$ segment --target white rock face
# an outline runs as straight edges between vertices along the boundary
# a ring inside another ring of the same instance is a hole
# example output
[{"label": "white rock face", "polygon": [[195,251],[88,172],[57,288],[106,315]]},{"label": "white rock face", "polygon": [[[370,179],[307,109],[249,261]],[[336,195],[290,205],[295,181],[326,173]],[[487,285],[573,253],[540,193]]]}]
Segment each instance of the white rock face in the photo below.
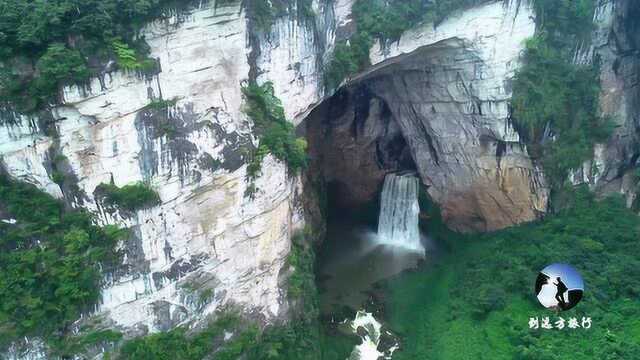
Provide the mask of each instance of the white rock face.
[{"label": "white rock face", "polygon": [[[289,119],[296,123],[324,97],[322,65],[342,29],[353,25],[350,16],[353,0],[319,1],[312,2],[317,17],[312,23],[291,15],[277,20],[269,34],[252,34],[240,2],[218,6],[211,0],[186,13],[149,24],[142,32],[162,70],[155,76],[117,71],[92,80],[88,86],[69,86],[63,90],[64,104],[51,111],[58,139],[45,134],[44,121],[3,111],[0,129],[0,157],[2,166],[12,176],[30,182],[54,196],[96,213],[101,224],[119,224],[131,229],[131,236],[122,245],[126,254],[122,270],[107,274],[102,301],[92,315],[130,334],[161,331],[202,318],[228,304],[238,305],[267,322],[286,315],[286,295],[277,282],[285,266],[292,232],[305,224],[299,199],[301,181],[287,173],[286,166],[269,155],[264,159],[254,198],[245,197],[247,183],[243,149],[256,142],[251,122],[243,112],[241,85],[249,80],[253,65],[257,82],[272,81]],[[500,141],[516,142],[519,138],[507,121],[508,81],[516,68],[524,40],[535,32],[531,9],[524,2],[520,7],[491,3],[461,12],[434,28],[429,23],[411,31],[388,48],[374,47],[371,57],[375,69],[418,49],[454,39],[480,59],[471,83],[482,110],[484,124]],[[159,193],[161,205],[127,214],[109,209],[94,198],[96,186],[112,181],[117,187],[140,181],[148,182]],[[75,194],[52,182],[52,153],[61,154],[79,188]],[[500,178],[507,192],[513,182],[520,188],[532,171],[528,158],[516,155],[513,166],[516,179]],[[497,170],[494,159],[475,164],[474,171],[492,178]],[[176,101],[165,111],[152,110],[146,106],[158,99]],[[476,105],[461,98],[469,113]]]},{"label": "white rock face", "polygon": [[[118,224],[131,229],[132,237],[123,243],[125,269],[107,276],[101,302],[94,312],[117,329],[138,333],[163,331],[204,317],[228,304],[237,305],[269,322],[286,314],[286,295],[277,282],[289,252],[291,232],[304,225],[301,206],[294,198],[300,191],[298,178],[289,175],[284,164],[268,155],[262,163],[262,175],[255,181],[258,191],[253,199],[246,196],[246,167],[243,163],[243,148],[255,142],[250,121],[242,110],[241,84],[247,81],[250,68],[247,19],[239,3],[218,7],[211,2],[184,14],[149,24],[143,33],[151,48],[151,57],[158,59],[162,71],[156,75],[143,75],[118,71],[93,79],[88,87],[72,86],[63,89],[64,103],[52,111],[59,139],[45,135],[39,124],[40,120],[17,115],[5,118],[0,129],[0,153],[3,167],[13,176],[34,184],[56,197],[63,198],[61,188],[51,180],[49,150],[55,144],[76,178],[79,191],[72,202],[97,214],[101,224]],[[276,27],[283,38],[263,64],[267,69],[271,61],[278,63],[261,76],[261,81],[273,81],[283,89],[290,76],[318,77],[314,52],[308,47],[302,26],[290,31],[283,19]],[[112,181],[117,187],[145,180],[159,193],[161,205],[127,214],[105,208],[93,196],[96,186]],[[317,80],[282,95],[290,115],[317,99]],[[145,107],[154,99],[176,100],[167,112],[150,110]],[[166,120],[176,125],[175,134],[161,133],[161,123]],[[299,73],[281,65],[286,62],[303,64]]]},{"label": "white rock face", "polygon": [[596,56],[600,62],[600,78],[601,84],[600,105],[602,113],[609,116],[616,125],[607,143],[597,144],[594,149],[593,160],[585,162],[582,168],[572,174],[571,179],[574,184],[584,183],[600,194],[616,193],[625,196],[628,207],[638,201],[637,180],[635,175],[640,137],[637,132],[640,116],[640,89],[636,80],[640,71],[640,61],[637,56],[640,40],[640,35],[634,25],[638,15],[638,3],[632,0],[608,0],[598,2],[594,18],[595,29],[592,35],[592,40],[589,44],[581,46],[576,53],[575,62],[585,64],[591,63]]},{"label": "white rock face", "polygon": [[490,2],[455,14],[436,26],[427,23],[403,34],[399,41],[383,46],[377,43],[371,54],[372,68],[355,77],[352,81],[366,83],[369,89],[387,102],[406,139],[418,170],[432,198],[440,204],[444,220],[449,226],[461,231],[490,231],[536,219],[546,211],[548,192],[541,170],[533,164],[509,119],[509,103],[512,96],[511,81],[519,65],[519,58],[527,39],[535,34],[534,12],[529,2]]},{"label": "white rock face", "polygon": [[0,163],[6,170],[10,174],[16,178],[36,185],[57,198],[62,198],[62,193],[58,185],[50,179],[43,160],[47,158],[49,149],[53,143],[52,139],[42,135],[38,119],[10,112],[3,115],[3,123],[0,127]]},{"label": "white rock face", "polygon": [[[323,95],[322,76],[319,59],[320,46],[317,42],[313,27],[302,19],[284,17],[278,20],[270,33],[260,39],[261,49],[260,55],[257,60],[258,67],[263,71],[258,77],[258,82],[273,81],[275,94],[282,100],[286,115],[288,119],[295,119],[297,114],[303,113],[308,106],[320,100]],[[297,119],[295,124],[299,123],[302,119]]]},{"label": "white rock face", "polygon": [[[508,106],[512,93],[508,85],[519,65],[519,58],[524,46],[524,42],[535,33],[535,15],[531,4],[527,1],[507,3],[499,1],[478,6],[466,11],[454,13],[436,27],[430,22],[404,33],[400,40],[384,48],[378,41],[371,52],[371,63],[383,65],[385,61],[392,62],[393,58],[413,52],[422,47],[433,45],[446,40],[453,39],[462,40],[465,48],[477,56],[475,76],[467,85],[472,87],[473,94],[482,104],[482,113],[491,117],[491,122],[487,123],[503,141],[519,142],[519,135],[507,120],[508,116]],[[468,99],[458,99],[462,101],[468,101]]]}]

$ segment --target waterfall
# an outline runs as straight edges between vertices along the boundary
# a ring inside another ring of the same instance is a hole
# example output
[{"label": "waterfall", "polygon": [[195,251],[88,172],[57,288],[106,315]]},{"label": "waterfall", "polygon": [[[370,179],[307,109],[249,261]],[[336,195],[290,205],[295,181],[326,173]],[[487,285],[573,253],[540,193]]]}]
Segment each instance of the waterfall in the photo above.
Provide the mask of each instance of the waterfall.
[{"label": "waterfall", "polygon": [[381,196],[381,203],[378,226],[378,242],[382,244],[402,248],[413,251],[424,253],[424,248],[421,242],[418,224],[419,212],[418,195],[419,181],[417,177],[411,174],[407,175],[388,174],[385,178],[383,189]]}]

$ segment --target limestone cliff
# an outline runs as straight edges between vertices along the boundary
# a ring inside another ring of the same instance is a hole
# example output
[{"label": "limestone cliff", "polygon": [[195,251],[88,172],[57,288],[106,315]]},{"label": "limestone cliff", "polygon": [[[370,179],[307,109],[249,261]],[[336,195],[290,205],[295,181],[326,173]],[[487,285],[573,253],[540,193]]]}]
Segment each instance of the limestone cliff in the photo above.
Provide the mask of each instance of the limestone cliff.
[{"label": "limestone cliff", "polygon": [[[418,171],[431,196],[442,208],[444,219],[452,228],[464,231],[488,231],[535,219],[546,211],[548,191],[541,170],[534,165],[509,120],[510,82],[518,66],[520,54],[525,40],[535,33],[533,9],[523,2],[491,2],[456,14],[436,26],[430,22],[408,32],[395,43],[376,46],[371,53],[372,68],[350,80],[346,92],[341,92],[335,97],[348,99],[329,106],[334,111],[319,110],[313,117],[327,117],[327,145],[317,152],[326,158],[322,166],[327,180],[350,185],[348,191],[357,203],[377,192],[385,173],[403,168],[398,162],[407,164],[405,151],[409,151],[413,164],[406,165]],[[394,152],[388,146],[395,146],[395,161],[388,163]],[[363,148],[369,148],[363,157],[356,154]],[[310,128],[315,130],[318,120],[312,120]],[[342,136],[346,139],[335,146]],[[349,103],[359,103],[347,109]],[[338,111],[335,106],[346,108]]]},{"label": "limestone cliff", "polygon": [[[292,232],[307,221],[302,201],[303,181],[270,155],[264,159],[255,198],[245,197],[247,187],[245,154],[258,143],[250,120],[244,113],[241,85],[250,80],[272,81],[289,119],[308,132],[313,172],[324,180],[343,183],[347,201],[365,201],[374,198],[387,171],[417,170],[431,197],[441,205],[446,222],[458,230],[493,230],[537,218],[546,211],[548,192],[541,169],[535,167],[509,120],[510,80],[518,66],[525,39],[535,34],[535,16],[527,1],[498,1],[459,11],[440,24],[421,24],[394,43],[375,46],[371,54],[372,68],[346,82],[336,94],[325,94],[322,70],[336,40],[348,34],[354,25],[349,13],[353,0],[313,1],[314,19],[304,19],[292,14],[279,17],[268,33],[255,29],[246,8],[238,2],[205,1],[171,17],[148,24],[142,32],[161,71],[150,74],[111,71],[109,67],[89,84],[64,87],[61,104],[36,116],[17,114],[7,107],[0,112],[0,156],[2,169],[13,177],[32,183],[73,207],[83,207],[95,213],[102,224],[117,224],[131,229],[130,237],[121,243],[126,258],[120,268],[106,274],[102,301],[89,316],[132,337],[198,321],[228,305],[237,306],[264,323],[286,318],[288,309],[283,282]],[[605,58],[603,104],[625,124],[611,141],[597,151],[600,170],[597,187],[629,192],[624,175],[637,161],[637,33],[627,25],[633,0],[604,1],[597,16],[601,36],[594,42],[594,49]],[[145,180],[160,194],[161,205],[133,213],[120,213],[102,205],[94,195],[97,185],[112,182],[119,186]],[[10,356],[27,359],[46,356],[34,346],[25,353],[17,352]],[[61,185],[54,182],[54,170],[64,172],[68,180]],[[169,106],[161,111],[149,105],[162,99]]]},{"label": "limestone cliff", "polygon": [[[286,290],[281,286],[292,232],[304,225],[300,183],[295,174],[290,174],[283,163],[267,155],[262,164],[262,173],[255,181],[258,191],[253,199],[244,195],[247,185],[245,155],[256,143],[251,121],[244,113],[241,85],[248,80],[252,71],[261,72],[260,81],[274,80],[278,92],[285,83],[291,95],[279,93],[288,109],[295,109],[291,102],[309,102],[321,95],[317,80],[305,78],[307,73],[319,78],[315,45],[315,25],[299,23],[295,17],[283,17],[261,43],[252,43],[253,30],[240,1],[221,4],[211,0],[147,25],[142,33],[161,69],[158,73],[148,74],[107,70],[88,84],[67,87],[62,90],[62,103],[50,110],[29,117],[4,109],[0,129],[0,151],[3,170],[14,177],[34,184],[56,197],[64,199],[69,206],[83,207],[95,213],[102,224],[117,224],[130,229],[130,237],[123,242],[124,262],[120,268],[106,274],[101,302],[90,315],[101,323],[132,336],[167,330],[179,325],[204,320],[208,314],[232,304],[264,323],[285,318],[287,314]],[[131,213],[122,213],[104,206],[93,196],[97,185],[110,182],[121,186],[139,181],[148,182],[160,195],[161,205]],[[21,358],[41,358],[43,354],[33,347],[25,353],[17,352],[11,356]],[[52,180],[54,166],[67,176],[62,187]],[[159,110],[152,105],[162,101],[168,108]],[[260,57],[253,56],[256,46],[260,46]],[[278,64],[267,70],[272,60]],[[319,14],[325,10],[316,3]],[[281,44],[269,44],[276,38]]]},{"label": "limestone cliff", "polygon": [[576,172],[573,179],[575,183],[586,183],[600,194],[619,193],[626,197],[629,207],[637,200],[638,185],[637,168],[640,155],[640,28],[640,6],[639,2],[628,0],[618,0],[616,1],[601,1],[595,15],[594,22],[596,26],[591,44],[578,50],[575,61],[588,61],[595,56],[600,63],[602,88],[601,103],[603,113],[610,115],[616,126],[613,134],[607,143],[597,145],[594,154],[594,161],[585,163],[582,169]]}]

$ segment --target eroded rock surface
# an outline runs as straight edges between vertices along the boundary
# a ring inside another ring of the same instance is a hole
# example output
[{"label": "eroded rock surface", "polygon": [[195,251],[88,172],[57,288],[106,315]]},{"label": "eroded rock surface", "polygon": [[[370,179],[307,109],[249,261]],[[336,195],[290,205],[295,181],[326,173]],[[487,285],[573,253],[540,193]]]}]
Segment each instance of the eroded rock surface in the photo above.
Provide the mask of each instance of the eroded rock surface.
[{"label": "eroded rock surface", "polygon": [[[289,267],[285,267],[292,232],[304,225],[300,181],[287,171],[285,164],[268,155],[264,160],[254,199],[244,195],[247,187],[245,156],[256,144],[251,121],[244,113],[241,87],[249,78],[252,66],[249,22],[239,1],[218,6],[212,1],[149,24],[143,33],[161,70],[157,73],[143,74],[118,71],[105,73],[88,84],[66,87],[63,92],[63,104],[39,115],[27,116],[4,110],[0,130],[0,152],[3,169],[13,177],[32,183],[73,207],[83,207],[96,214],[101,224],[116,224],[130,229],[130,236],[121,243],[125,255],[121,268],[106,270],[102,301],[91,314],[108,326],[136,336],[167,330],[176,326],[205,320],[207,315],[231,304],[253,314],[264,323],[286,318],[288,307],[280,277]],[[139,181],[146,181],[160,195],[160,205],[127,213],[104,205],[95,196],[95,188],[103,182],[122,186]],[[289,58],[279,60],[281,66],[266,74],[263,82],[275,78],[282,81],[299,76],[285,69],[316,55],[303,48]],[[52,167],[62,162],[67,180],[61,186],[53,181]],[[298,33],[285,33],[280,40],[294,47],[301,43],[287,37]],[[288,29],[295,20],[285,17],[278,25]]]},{"label": "eroded rock surface", "polygon": [[[397,42],[372,49],[373,68],[349,81],[346,92],[335,94],[338,98],[346,94],[367,94],[375,102],[366,106],[360,105],[360,114],[366,109],[366,115],[359,114],[357,107],[349,107],[342,112],[339,98],[328,105],[329,111],[320,108],[311,118],[326,116],[325,136],[331,139],[322,151],[325,158],[323,168],[328,181],[349,179],[356,184],[349,192],[359,202],[379,191],[379,185],[386,172],[416,167],[431,196],[442,208],[444,219],[450,227],[463,231],[489,231],[536,219],[546,211],[548,192],[541,169],[534,166],[509,120],[510,82],[518,65],[525,40],[534,34],[535,28],[532,9],[526,3],[494,2],[455,14],[434,28],[433,24],[426,24],[408,32]],[[414,165],[384,164],[384,158],[401,158],[393,152],[393,146],[387,147],[398,134],[403,138],[396,144],[407,143]]]},{"label": "eroded rock surface", "polygon": [[584,62],[595,56],[600,61],[602,90],[601,97],[601,105],[603,113],[609,116],[616,126],[612,135],[607,143],[596,145],[593,161],[586,162],[581,170],[576,172],[573,177],[574,183],[587,183],[600,194],[618,193],[625,196],[630,207],[636,201],[638,189],[636,170],[640,153],[640,22],[640,3],[632,0],[600,1],[594,20],[596,27],[591,45],[580,50],[575,61]]},{"label": "eroded rock surface", "polygon": [[[457,12],[436,27],[426,23],[404,34],[399,41],[372,49],[372,66],[327,101],[321,73],[336,40],[348,37],[356,27],[349,13],[354,0],[314,1],[315,19],[302,19],[292,15],[279,18],[268,34],[253,29],[240,2],[205,1],[191,9],[147,25],[143,31],[160,71],[148,74],[106,72],[86,85],[63,88],[63,104],[43,114],[29,116],[1,109],[0,152],[2,169],[14,177],[32,183],[70,205],[94,211],[102,224],[118,224],[132,230],[122,245],[126,255],[122,267],[108,271],[101,304],[89,315],[134,337],[199,320],[230,303],[239,306],[267,323],[286,317],[287,301],[280,274],[285,273],[291,233],[305,222],[302,201],[315,183],[306,181],[304,195],[300,179],[288,173],[284,164],[269,156],[264,160],[254,200],[243,195],[247,187],[245,153],[256,144],[251,121],[243,112],[241,85],[250,80],[272,81],[289,119],[298,124],[319,103],[309,118],[318,124],[307,127],[312,159],[327,181],[342,184],[345,202],[360,203],[374,198],[387,171],[417,170],[431,197],[440,204],[448,225],[462,231],[489,231],[537,218],[546,211],[548,193],[541,170],[534,166],[509,120],[510,80],[517,69],[525,39],[535,34],[534,14],[527,1],[495,1]],[[639,15],[634,0],[601,1],[596,18],[598,29],[593,47],[579,53],[597,52],[603,59],[603,110],[619,115],[616,135],[596,152],[597,175],[585,172],[575,175],[605,191],[633,194],[631,171],[638,159],[638,32],[631,19]],[[97,185],[113,181],[118,186],[146,180],[160,195],[161,205],[127,214],[103,206],[94,196]],[[19,358],[42,358],[44,353],[38,340],[30,340],[31,353],[10,355]],[[53,172],[62,170],[69,181],[56,185]],[[159,99],[172,101],[164,108],[148,106]]]}]

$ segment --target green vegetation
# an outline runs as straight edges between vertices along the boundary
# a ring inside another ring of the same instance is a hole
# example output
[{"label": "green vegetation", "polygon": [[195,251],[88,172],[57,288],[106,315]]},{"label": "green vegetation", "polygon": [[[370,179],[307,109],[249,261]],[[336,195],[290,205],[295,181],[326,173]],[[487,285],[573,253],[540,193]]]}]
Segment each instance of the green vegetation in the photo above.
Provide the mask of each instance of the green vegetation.
[{"label": "green vegetation", "polygon": [[[222,314],[217,320],[209,324],[204,330],[192,335],[187,334],[186,329],[180,328],[169,331],[131,340],[124,344],[119,353],[119,359],[152,360],[198,360],[203,359],[215,352],[215,359],[226,360],[236,359],[244,352],[251,348],[257,339],[258,333],[257,328],[241,324],[240,316],[233,314]],[[225,331],[234,332],[234,337],[222,347],[216,350],[216,346],[223,343]]]},{"label": "green vegetation", "polygon": [[99,71],[108,59],[115,59],[122,68],[132,70],[148,70],[154,67],[153,61],[147,59],[148,48],[142,39],[134,40],[138,31],[145,22],[163,15],[167,7],[180,5],[172,0],[133,0],[129,1],[111,0],[55,0],[45,1],[1,0],[0,5],[0,55],[4,60],[0,72],[0,101],[13,103],[20,111],[34,111],[56,100],[57,89],[60,85],[87,80],[90,74]]},{"label": "green vegetation", "polygon": [[260,147],[251,154],[251,158],[247,172],[250,179],[259,175],[262,160],[267,153],[271,153],[278,159],[284,161],[293,173],[307,166],[307,160],[306,149],[307,145],[305,139],[296,137],[294,126],[287,121],[281,101],[275,96],[272,82],[267,82],[261,86],[253,83],[242,88],[246,103],[245,113],[254,121],[256,133],[260,139]]},{"label": "green vegetation", "polygon": [[[632,180],[634,184],[635,182],[635,191],[640,193],[640,168],[637,168],[633,169]],[[636,213],[640,212],[640,197],[636,195],[636,197],[633,201],[631,206],[632,210],[636,212]]]},{"label": "green vegetation", "polygon": [[147,58],[139,53],[134,49],[129,47],[129,45],[120,39],[113,39],[111,44],[119,66],[123,69],[133,71],[137,70],[144,71],[149,71],[154,69],[156,65],[155,61]]},{"label": "green vegetation", "polygon": [[156,110],[165,110],[170,107],[174,106],[177,104],[178,98],[175,98],[171,99],[167,99],[169,100],[161,99],[155,99],[150,102],[147,106],[147,109]]},{"label": "green vegetation", "polygon": [[91,215],[81,211],[65,211],[62,203],[32,186],[11,180],[5,176],[0,176],[0,210],[16,220],[16,224],[0,223],[0,300],[0,349],[17,339],[27,336],[39,336],[49,339],[56,336],[99,300],[101,276],[99,268],[112,265],[119,257],[114,248],[118,238],[122,236],[121,230],[111,226],[101,228],[93,225]]},{"label": "green vegetation", "polygon": [[[386,308],[392,329],[403,337],[403,347],[393,359],[514,359],[557,360],[570,358],[601,359],[631,359],[640,357],[640,323],[635,316],[640,310],[638,299],[640,292],[640,244],[637,240],[640,233],[640,221],[617,197],[596,201],[586,189],[579,189],[575,194],[570,207],[543,221],[520,226],[490,234],[470,236],[442,233],[437,236],[446,242],[450,252],[436,268],[406,274],[388,283],[390,301]],[[558,315],[565,318],[586,316],[593,319],[592,329],[560,330],[529,330],[528,318],[548,316],[556,320],[556,314],[543,308],[537,301],[533,289],[537,273],[547,265],[555,262],[569,263],[576,267],[585,279],[586,294],[579,306]]]},{"label": "green vegetation", "polygon": [[402,33],[421,22],[428,22],[439,23],[456,10],[486,2],[486,0],[440,0],[436,1],[418,0],[392,0],[388,1],[376,0],[357,0],[353,7],[352,15],[357,25],[357,32],[347,41],[337,42],[332,59],[326,70],[326,86],[330,89],[334,89],[347,77],[363,70],[370,65],[369,54],[375,39],[379,39],[383,43],[399,39]]},{"label": "green vegetation", "polygon": [[255,0],[250,2],[248,8],[250,17],[255,24],[258,30],[264,32],[268,32],[275,22],[280,17],[285,16],[295,9],[299,17],[304,20],[312,20],[315,15],[312,8],[312,0]]},{"label": "green vegetation", "polygon": [[[306,348],[301,348],[301,339],[293,328],[285,327],[271,327],[262,332],[255,326],[244,322],[238,315],[224,315],[221,319],[211,323],[204,329],[192,334],[188,333],[183,327],[169,331],[131,340],[125,343],[120,350],[117,358],[125,360],[200,360],[212,357],[217,360],[235,360],[241,358],[252,360],[267,360],[272,359],[293,360],[316,359],[320,357]],[[225,332],[233,332],[233,337],[225,343],[224,338]]]},{"label": "green vegetation", "polygon": [[138,182],[133,184],[126,185],[120,188],[113,184],[101,184],[96,188],[95,193],[96,197],[102,200],[103,204],[120,208],[121,209],[129,211],[133,211],[147,207],[151,207],[160,203],[160,198],[156,191],[152,189],[145,183]]},{"label": "green vegetation", "polygon": [[51,178],[53,182],[59,185],[61,185],[65,182],[66,178],[65,174],[63,172],[56,170],[54,170],[51,175]]},{"label": "green vegetation", "polygon": [[[600,88],[598,63],[591,65],[574,65],[573,60],[576,44],[588,42],[593,25],[594,0],[573,1],[536,0],[535,5],[538,21],[538,34],[527,42],[523,66],[518,70],[513,85],[512,116],[522,135],[526,138],[532,156],[541,160],[548,179],[555,190],[563,186],[570,170],[576,169],[592,156],[594,143],[606,141],[612,129],[609,119],[600,117],[599,98]],[[550,134],[555,135],[554,139],[549,138]]]},{"label": "green vegetation", "polygon": [[106,329],[108,330],[97,330],[87,331],[78,335],[68,336],[60,338],[56,338],[50,339],[49,343],[52,355],[60,357],[64,359],[71,358],[75,355],[88,351],[90,348],[95,347],[108,345],[113,346],[121,340],[123,335],[117,331]]},{"label": "green vegetation", "polygon": [[144,108],[144,114],[152,124],[151,128],[152,130],[150,134],[155,138],[165,137],[168,139],[175,139],[180,134],[181,122],[180,120],[174,118],[171,110],[177,103],[179,99],[177,97],[170,99],[154,99]]},{"label": "green vegetation", "polygon": [[[292,247],[288,257],[288,265],[294,270],[288,281],[288,295],[294,299],[298,299],[302,298],[306,295],[315,292],[315,278],[313,269],[315,261],[315,254],[312,249],[304,245],[305,239],[311,236],[310,229],[306,228],[304,232],[300,231],[294,234],[292,241]],[[311,304],[314,308],[318,304]]]}]

